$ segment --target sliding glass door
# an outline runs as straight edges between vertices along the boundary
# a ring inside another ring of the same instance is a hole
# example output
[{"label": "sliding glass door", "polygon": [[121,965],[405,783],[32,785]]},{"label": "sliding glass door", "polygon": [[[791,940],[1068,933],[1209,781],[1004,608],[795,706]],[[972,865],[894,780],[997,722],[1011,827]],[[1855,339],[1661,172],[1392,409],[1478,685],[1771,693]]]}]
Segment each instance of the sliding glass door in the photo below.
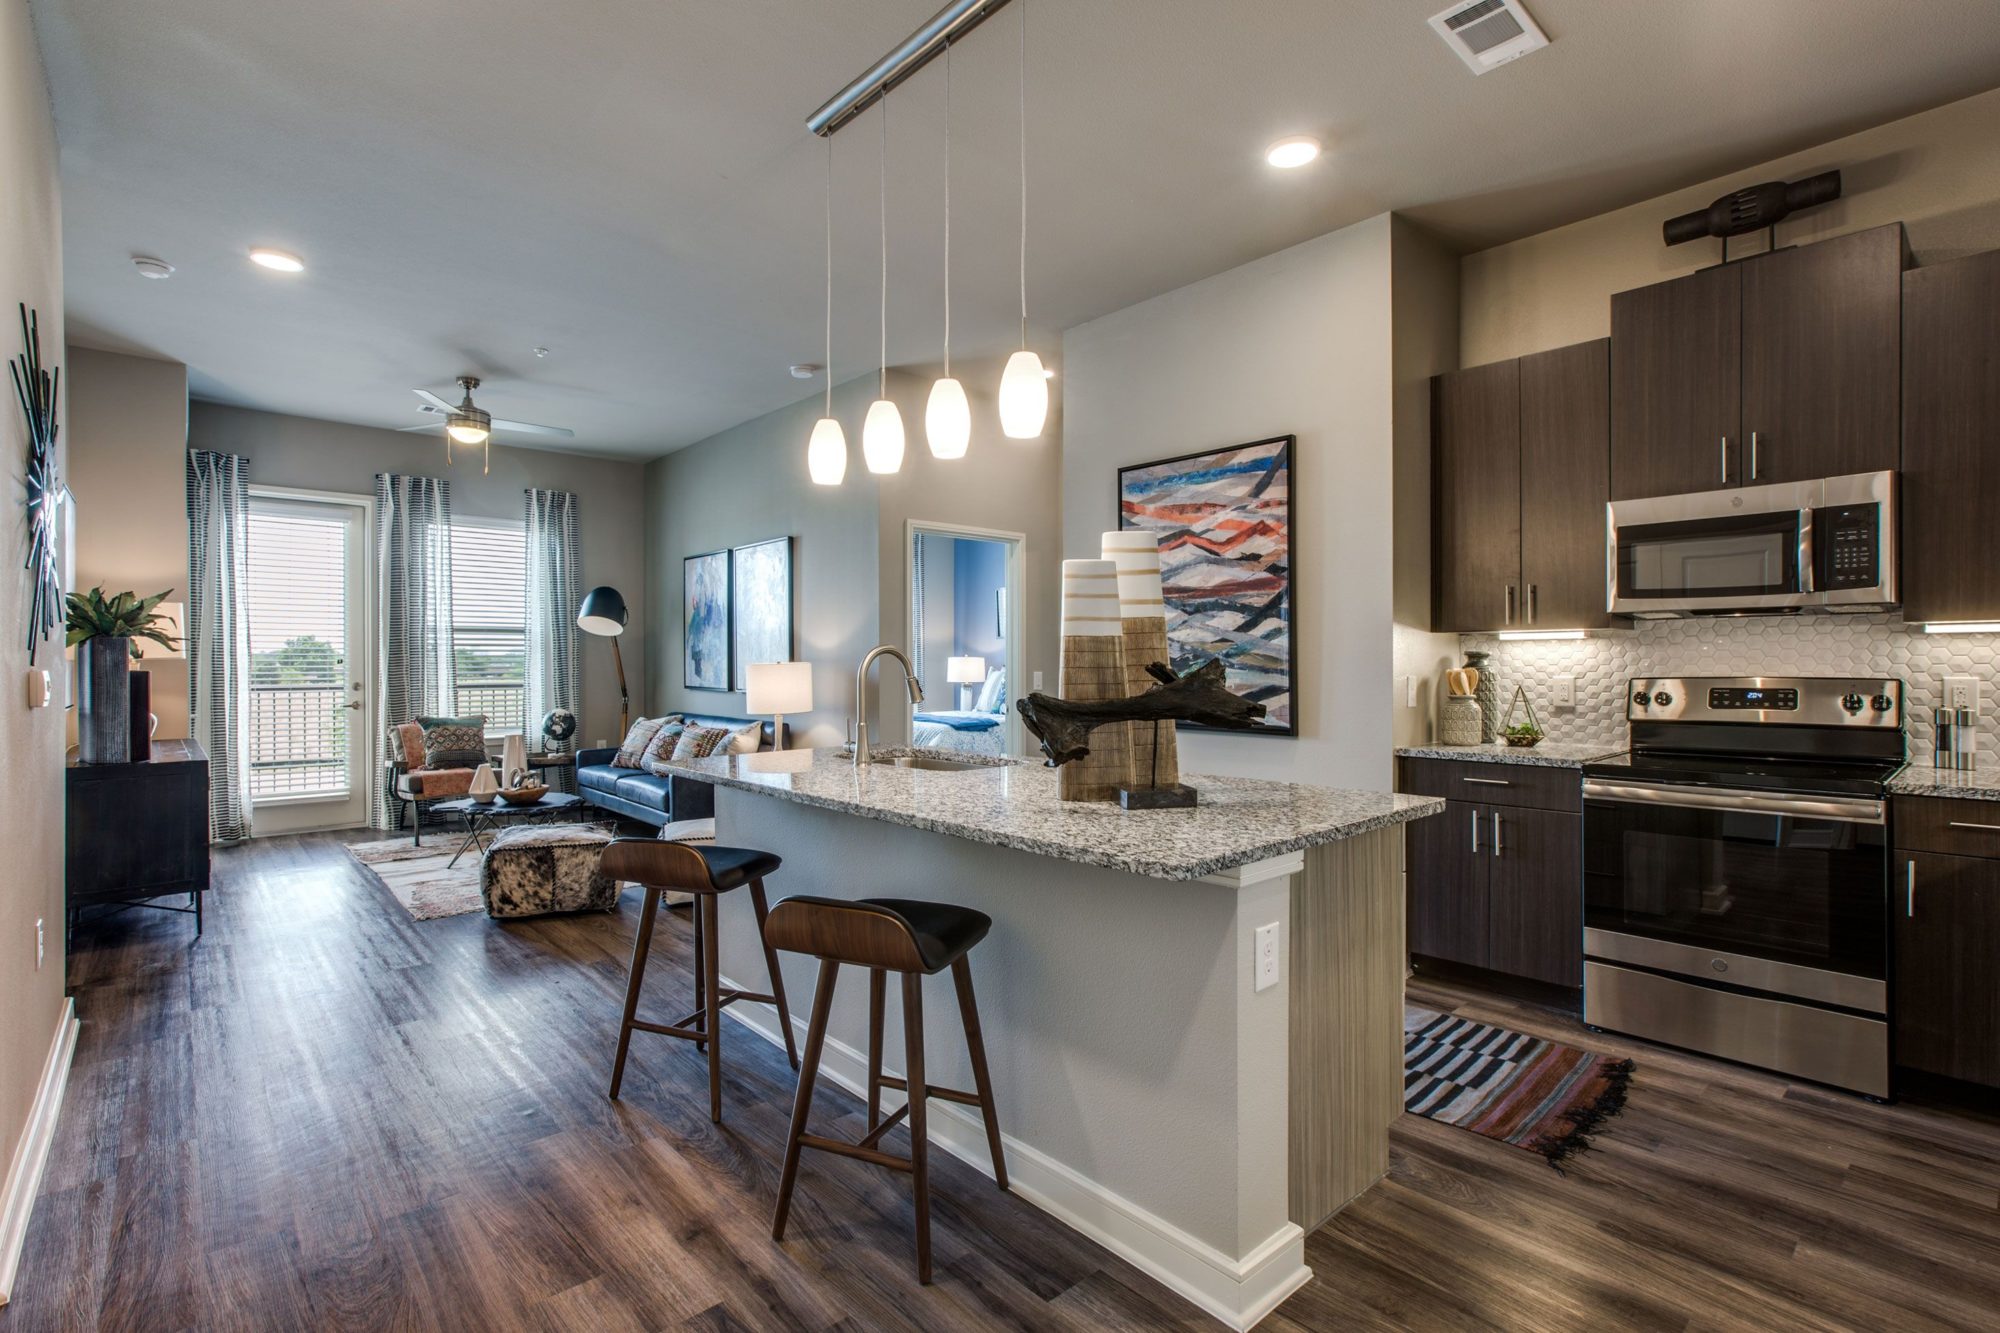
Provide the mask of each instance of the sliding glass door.
[{"label": "sliding glass door", "polygon": [[250,507],[248,615],[251,654],[248,752],[254,833],[259,836],[313,829],[360,826],[367,820],[372,732],[369,705],[366,504],[253,492]]}]

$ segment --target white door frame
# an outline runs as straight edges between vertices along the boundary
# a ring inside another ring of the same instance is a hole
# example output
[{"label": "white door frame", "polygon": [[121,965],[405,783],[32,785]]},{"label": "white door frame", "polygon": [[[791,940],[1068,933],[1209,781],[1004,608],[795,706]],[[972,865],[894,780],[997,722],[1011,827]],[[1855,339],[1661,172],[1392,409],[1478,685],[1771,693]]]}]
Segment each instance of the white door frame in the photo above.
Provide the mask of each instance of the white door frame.
[{"label": "white door frame", "polygon": [[1023,636],[1025,622],[1027,539],[1024,533],[937,521],[907,519],[904,541],[905,632],[915,633],[915,541],[919,535],[972,538],[1002,543],[1006,548],[1006,586],[1008,602],[1004,659],[1007,701],[1003,726],[1003,751],[1010,756],[1025,754],[1025,730],[1013,703],[1024,695],[1025,646]]},{"label": "white door frame", "polygon": [[348,677],[360,681],[359,698],[362,707],[355,712],[356,737],[350,744],[350,754],[359,751],[359,761],[350,775],[351,793],[344,806],[358,797],[361,811],[357,819],[345,810],[330,815],[330,802],[324,797],[278,797],[252,802],[252,836],[270,836],[335,828],[364,827],[369,821],[383,777],[380,761],[381,747],[377,740],[376,643],[377,616],[374,506],[372,497],[343,492],[252,484],[247,489],[252,503],[260,499],[349,508],[357,511],[357,549],[350,552],[350,565],[359,563],[359,603],[349,609]]}]

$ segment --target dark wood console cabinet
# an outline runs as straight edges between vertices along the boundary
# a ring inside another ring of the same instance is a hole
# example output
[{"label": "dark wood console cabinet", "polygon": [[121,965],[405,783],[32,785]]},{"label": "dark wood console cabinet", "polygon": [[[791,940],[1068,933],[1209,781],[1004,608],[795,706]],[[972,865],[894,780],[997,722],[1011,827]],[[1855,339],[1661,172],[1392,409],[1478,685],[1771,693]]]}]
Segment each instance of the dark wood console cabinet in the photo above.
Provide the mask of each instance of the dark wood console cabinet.
[{"label": "dark wood console cabinet", "polygon": [[[150,761],[120,764],[83,764],[72,753],[66,768],[66,911],[72,930],[82,908],[105,904],[141,905],[193,912],[197,936],[201,931],[201,903],[209,884],[208,758],[199,744],[191,740],[155,741]],[[185,894],[191,899],[189,908],[171,907],[151,900]]]}]

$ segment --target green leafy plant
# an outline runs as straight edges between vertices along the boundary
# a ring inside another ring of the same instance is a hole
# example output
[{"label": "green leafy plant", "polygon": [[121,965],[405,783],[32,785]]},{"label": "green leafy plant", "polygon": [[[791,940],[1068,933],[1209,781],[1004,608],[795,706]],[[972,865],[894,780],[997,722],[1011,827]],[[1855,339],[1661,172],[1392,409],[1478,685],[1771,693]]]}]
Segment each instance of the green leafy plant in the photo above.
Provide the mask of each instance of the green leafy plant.
[{"label": "green leafy plant", "polygon": [[129,590],[107,597],[100,585],[82,594],[70,593],[66,599],[66,646],[74,646],[94,638],[121,637],[131,640],[131,655],[135,660],[141,657],[138,639],[150,639],[175,652],[180,648],[180,639],[170,631],[179,629],[171,617],[158,614],[154,609],[172,592],[172,588],[142,599]]}]

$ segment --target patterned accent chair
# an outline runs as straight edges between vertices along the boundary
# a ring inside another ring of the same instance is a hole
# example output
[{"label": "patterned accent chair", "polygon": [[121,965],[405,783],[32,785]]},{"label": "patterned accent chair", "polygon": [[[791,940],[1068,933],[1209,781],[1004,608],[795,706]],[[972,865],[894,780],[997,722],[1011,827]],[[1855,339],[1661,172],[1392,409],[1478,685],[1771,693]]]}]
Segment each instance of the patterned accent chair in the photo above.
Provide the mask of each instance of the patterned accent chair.
[{"label": "patterned accent chair", "polygon": [[387,734],[388,751],[387,770],[389,789],[397,802],[398,828],[402,827],[406,818],[413,832],[413,845],[421,845],[421,824],[424,807],[429,804],[467,795],[475,772],[472,768],[427,769],[422,726],[413,721],[390,728]]}]

